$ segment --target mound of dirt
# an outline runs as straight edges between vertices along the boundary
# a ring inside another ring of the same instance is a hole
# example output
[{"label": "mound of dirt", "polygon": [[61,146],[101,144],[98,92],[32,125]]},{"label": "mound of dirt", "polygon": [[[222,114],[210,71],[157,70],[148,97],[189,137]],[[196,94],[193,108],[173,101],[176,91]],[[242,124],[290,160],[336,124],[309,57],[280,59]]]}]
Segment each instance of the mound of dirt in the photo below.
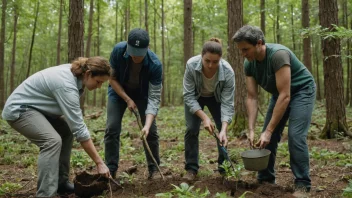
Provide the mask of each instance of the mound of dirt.
[{"label": "mound of dirt", "polygon": [[103,191],[108,189],[108,179],[98,174],[93,175],[88,173],[85,170],[84,172],[77,174],[74,180],[75,191],[75,195],[76,195],[80,197],[91,197],[93,196],[100,195],[104,192]]}]

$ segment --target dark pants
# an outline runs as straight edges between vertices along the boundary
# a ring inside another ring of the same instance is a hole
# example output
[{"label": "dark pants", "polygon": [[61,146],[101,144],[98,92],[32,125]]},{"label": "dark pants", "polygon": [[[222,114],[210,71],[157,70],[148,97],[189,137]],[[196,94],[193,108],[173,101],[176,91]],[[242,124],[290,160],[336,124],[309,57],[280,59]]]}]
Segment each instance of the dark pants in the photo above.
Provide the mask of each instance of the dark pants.
[{"label": "dark pants", "polygon": [[[185,108],[186,130],[184,139],[185,147],[185,161],[186,159],[185,169],[188,171],[193,171],[197,173],[199,168],[199,131],[201,120],[197,115],[190,113],[190,109],[186,104]],[[216,101],[215,97],[200,97],[198,100],[199,105],[201,106],[202,110],[204,110],[204,106],[207,106],[215,122],[216,128],[220,131],[222,126],[221,117],[221,104]],[[218,159],[218,164],[219,166],[224,162],[224,157],[222,152],[220,152],[220,146],[218,143],[218,150],[219,154]],[[219,167],[219,171],[222,172],[225,170]],[[214,137],[214,141],[216,141],[215,139]]]},{"label": "dark pants", "polygon": [[29,108],[23,108],[22,112],[17,120],[8,122],[10,126],[23,135],[33,143],[37,145],[40,149],[37,168],[38,172],[37,190],[36,197],[50,197],[55,196],[59,185],[68,181],[69,177],[70,163],[70,158],[73,141],[73,135],[66,121],[62,118],[55,119],[44,115],[36,110]]},{"label": "dark pants", "polygon": [[[260,181],[264,181],[275,182],[275,171],[274,167],[278,143],[280,140],[287,120],[289,120],[288,129],[288,142],[290,157],[290,163],[291,169],[295,177],[295,187],[305,187],[310,191],[311,183],[309,172],[309,155],[307,141],[307,134],[310,126],[312,113],[315,101],[315,85],[304,89],[291,96],[291,99],[283,117],[273,132],[270,142],[265,148],[271,151],[268,168],[262,171],[259,171],[257,179]],[[268,111],[266,115],[263,131],[265,130],[272,117],[273,111],[277,98],[273,96],[270,101]]]},{"label": "dark pants", "polygon": [[[107,111],[107,123],[104,140],[105,144],[105,160],[108,167],[111,173],[117,171],[118,167],[119,159],[120,139],[122,119],[127,106],[126,102],[122,101],[117,101],[109,98],[108,102]],[[159,153],[159,143],[158,141],[159,137],[157,133],[157,129],[155,119],[150,128],[149,133],[146,139],[153,155],[158,164],[160,164]],[[142,123],[144,126],[146,117],[145,113],[147,106],[147,100],[134,100],[140,114]],[[145,152],[148,165],[149,172],[157,171],[157,168],[153,161],[151,157],[145,147]],[[139,128],[137,132],[139,135]]]}]

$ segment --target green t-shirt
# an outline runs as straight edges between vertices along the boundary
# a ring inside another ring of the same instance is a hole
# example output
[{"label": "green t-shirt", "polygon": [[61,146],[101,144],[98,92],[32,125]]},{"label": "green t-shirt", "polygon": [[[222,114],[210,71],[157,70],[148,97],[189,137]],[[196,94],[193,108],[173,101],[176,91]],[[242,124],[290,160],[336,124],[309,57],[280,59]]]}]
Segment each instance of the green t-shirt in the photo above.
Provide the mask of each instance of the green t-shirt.
[{"label": "green t-shirt", "polygon": [[278,44],[272,44],[268,43],[266,46],[266,55],[263,61],[260,62],[256,60],[250,62],[246,59],[244,63],[245,71],[246,76],[252,76],[261,87],[265,90],[272,94],[277,96],[279,94],[277,89],[276,84],[275,72],[285,65],[289,65],[291,69],[291,95],[295,93],[300,90],[309,86],[315,86],[314,79],[313,77],[306,67],[301,63],[292,51],[286,47],[282,45]]}]

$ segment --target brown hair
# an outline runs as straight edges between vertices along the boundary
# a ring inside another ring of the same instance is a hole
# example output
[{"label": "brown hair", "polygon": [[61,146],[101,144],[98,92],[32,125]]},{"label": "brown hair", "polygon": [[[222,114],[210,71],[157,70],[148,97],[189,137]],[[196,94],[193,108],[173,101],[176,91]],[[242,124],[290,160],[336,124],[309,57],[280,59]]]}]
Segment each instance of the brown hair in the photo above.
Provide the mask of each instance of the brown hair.
[{"label": "brown hair", "polygon": [[212,37],[214,38],[212,38],[203,45],[202,53],[202,57],[205,53],[209,52],[213,54],[217,54],[221,56],[222,56],[222,44],[220,39],[218,38]]},{"label": "brown hair", "polygon": [[109,61],[104,58],[99,56],[95,56],[95,57],[86,58],[84,57],[80,57],[73,61],[72,63],[71,70],[75,77],[81,78],[87,70],[90,70],[91,72],[92,77],[97,76],[105,76],[105,75],[109,76],[111,75],[111,71]]}]

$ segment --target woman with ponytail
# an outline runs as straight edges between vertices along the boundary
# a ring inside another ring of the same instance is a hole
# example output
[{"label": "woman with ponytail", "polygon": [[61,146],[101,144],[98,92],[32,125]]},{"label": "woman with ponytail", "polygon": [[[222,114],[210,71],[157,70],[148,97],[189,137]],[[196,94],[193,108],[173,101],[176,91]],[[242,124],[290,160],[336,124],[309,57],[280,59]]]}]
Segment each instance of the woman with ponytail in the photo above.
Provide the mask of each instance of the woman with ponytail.
[{"label": "woman with ponytail", "polygon": [[[185,168],[187,172],[183,178],[190,181],[195,179],[199,168],[199,130],[201,122],[206,130],[212,135],[216,133],[224,146],[226,146],[228,141],[226,135],[228,126],[232,119],[234,112],[234,92],[235,88],[234,77],[234,72],[230,64],[222,58],[222,47],[220,39],[216,38],[212,38],[204,44],[201,55],[193,57],[187,61],[183,82],[183,93],[185,106],[186,131],[184,140],[185,142],[185,159],[186,163]],[[218,163],[220,175],[224,173],[224,169],[220,167],[224,160],[223,152],[219,152]],[[203,111],[206,105],[215,122],[214,126],[208,115]],[[219,131],[219,133],[215,132],[215,126]],[[220,149],[219,144],[217,149]]]},{"label": "woman with ponytail", "polygon": [[90,137],[90,134],[84,122],[79,100],[85,87],[90,91],[102,87],[100,86],[110,78],[110,65],[108,61],[101,57],[97,57],[85,58],[81,57],[73,61],[72,64],[66,64],[48,68],[34,74],[19,85],[10,96],[7,100],[2,113],[3,119],[8,121],[9,125],[40,148],[40,152],[38,160],[38,177],[36,197],[52,197],[58,194],[74,193],[74,186],[69,181],[70,158],[73,141],[73,136],[79,142],[87,153],[96,164],[98,173],[106,177],[110,177],[109,170],[98,153]]}]

